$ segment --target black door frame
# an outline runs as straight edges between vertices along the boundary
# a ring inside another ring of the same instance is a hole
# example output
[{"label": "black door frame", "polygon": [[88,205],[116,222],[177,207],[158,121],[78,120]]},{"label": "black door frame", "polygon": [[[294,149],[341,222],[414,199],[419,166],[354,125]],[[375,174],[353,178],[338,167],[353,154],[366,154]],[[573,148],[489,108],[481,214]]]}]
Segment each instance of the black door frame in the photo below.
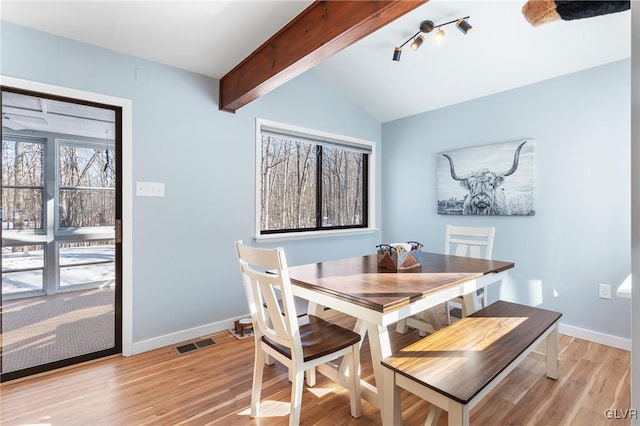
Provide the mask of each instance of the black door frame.
[{"label": "black door frame", "polygon": [[[113,110],[115,114],[115,138],[114,143],[116,159],[116,205],[115,254],[115,277],[116,281],[115,292],[115,344],[113,348],[98,351],[6,373],[1,372],[2,348],[2,297],[0,297],[0,383],[88,361],[122,353],[123,333],[123,303],[122,242],[123,196],[123,107],[81,99],[4,85],[0,85],[0,100],[3,92],[10,92],[78,104]],[[4,133],[0,127],[0,139]],[[2,230],[0,226],[0,238],[2,235]]]}]

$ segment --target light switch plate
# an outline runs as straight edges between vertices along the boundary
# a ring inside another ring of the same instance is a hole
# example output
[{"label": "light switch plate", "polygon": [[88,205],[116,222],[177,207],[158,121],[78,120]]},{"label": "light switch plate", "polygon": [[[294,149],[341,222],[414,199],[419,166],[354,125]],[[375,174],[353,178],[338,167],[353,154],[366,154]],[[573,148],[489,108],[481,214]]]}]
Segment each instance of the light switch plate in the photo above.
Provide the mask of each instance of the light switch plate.
[{"label": "light switch plate", "polygon": [[165,197],[165,187],[164,183],[152,182],[136,182],[136,196],[161,197]]}]

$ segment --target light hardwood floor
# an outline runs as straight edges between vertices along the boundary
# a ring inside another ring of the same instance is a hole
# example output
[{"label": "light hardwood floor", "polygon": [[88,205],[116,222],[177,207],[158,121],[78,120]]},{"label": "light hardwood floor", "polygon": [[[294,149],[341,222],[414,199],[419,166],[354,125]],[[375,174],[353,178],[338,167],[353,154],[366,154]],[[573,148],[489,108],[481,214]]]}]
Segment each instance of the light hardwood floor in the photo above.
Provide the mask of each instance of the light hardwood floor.
[{"label": "light hardwood floor", "polygon": [[[252,375],[253,339],[238,340],[226,331],[212,335],[216,345],[178,356],[172,346],[127,358],[116,357],[21,381],[4,383],[0,387],[0,425],[206,425],[279,425],[287,423],[290,388],[286,370],[278,364],[265,368],[261,419],[252,419],[248,416]],[[515,370],[471,412],[471,425],[598,425],[631,424],[627,419],[607,419],[605,411],[612,408],[614,417],[622,417],[630,407],[630,353],[566,336],[560,336],[560,378],[556,381],[546,378],[544,363],[528,358]],[[354,419],[349,415],[349,399],[346,391],[319,374],[314,388],[305,387],[302,405],[301,425],[380,425],[381,421],[378,409],[364,401],[362,418]],[[406,425],[419,425],[425,422],[428,404],[403,391],[402,398],[403,419]],[[363,376],[372,382],[373,374],[366,339],[361,352]],[[402,335],[391,331],[393,346],[399,348],[420,337],[414,331]],[[354,324],[350,318],[340,316],[335,322],[347,326]],[[443,412],[438,425],[446,425],[447,417]]]}]

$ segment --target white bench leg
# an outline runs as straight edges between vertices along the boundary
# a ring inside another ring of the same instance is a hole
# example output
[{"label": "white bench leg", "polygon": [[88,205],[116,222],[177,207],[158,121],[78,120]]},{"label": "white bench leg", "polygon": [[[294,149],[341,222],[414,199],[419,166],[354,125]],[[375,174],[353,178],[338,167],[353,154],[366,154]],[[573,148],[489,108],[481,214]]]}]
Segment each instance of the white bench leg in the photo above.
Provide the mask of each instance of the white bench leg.
[{"label": "white bench leg", "polygon": [[[395,385],[395,372],[387,368],[383,368],[384,392],[385,397],[382,403],[382,420],[383,426],[401,426],[402,422],[400,402],[400,388]],[[377,389],[381,389],[380,385]]]},{"label": "white bench leg", "polygon": [[448,426],[469,426],[469,410],[467,405],[463,405],[455,401],[451,400],[449,401],[448,420]]},{"label": "white bench leg", "polygon": [[559,375],[558,368],[558,326],[556,322],[553,329],[546,339],[546,373],[547,377],[554,379],[558,379]]}]

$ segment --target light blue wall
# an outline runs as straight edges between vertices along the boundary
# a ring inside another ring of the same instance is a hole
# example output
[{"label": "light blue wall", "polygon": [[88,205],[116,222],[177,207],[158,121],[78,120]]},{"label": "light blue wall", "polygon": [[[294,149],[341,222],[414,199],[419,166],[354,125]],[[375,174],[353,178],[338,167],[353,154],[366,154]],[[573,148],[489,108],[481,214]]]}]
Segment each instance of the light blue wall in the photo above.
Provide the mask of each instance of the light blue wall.
[{"label": "light blue wall", "polygon": [[[133,181],[165,182],[165,198],[133,197],[133,337],[134,343],[244,315],[248,311],[232,246],[233,240],[253,241],[255,217],[255,117],[381,142],[381,124],[329,87],[312,72],[303,75],[232,114],[218,111],[218,80],[7,23],[2,21],[0,74],[130,99],[133,106]],[[317,239],[276,244],[285,247],[290,265],[373,252],[379,241],[379,232],[362,236]],[[145,77],[136,82],[136,71]]]},{"label": "light blue wall", "polygon": [[[626,277],[630,269],[629,64],[628,60],[381,125],[310,72],[305,74],[232,114],[217,111],[218,81],[181,70],[2,22],[0,53],[0,74],[131,99],[133,106],[133,180],[165,182],[166,198],[133,198],[133,338],[138,342],[243,315],[247,311],[231,243],[236,239],[252,240],[254,223],[255,171],[254,134],[256,117],[372,140],[380,144],[377,218],[384,233],[283,243],[291,265],[372,252],[378,242],[417,239],[430,251],[442,251],[445,223],[497,226],[494,257],[517,262],[510,281],[491,291],[491,296],[562,310],[565,324],[626,338],[630,337],[629,301],[598,299],[598,282],[616,285]],[[533,217],[448,217],[436,215],[435,163],[439,151],[526,138],[536,139],[536,188],[537,214]],[[147,81],[135,82],[136,69],[143,70]]]},{"label": "light blue wall", "polygon": [[[603,300],[598,297],[598,283],[609,283],[615,288],[630,273],[630,61],[625,60],[434,111],[383,124],[382,241],[413,240],[423,242],[427,251],[443,252],[445,224],[496,226],[495,259],[515,261],[516,267],[508,281],[490,292],[491,297],[538,305],[563,312],[561,323],[624,338],[630,338],[630,304],[628,299]],[[482,217],[437,215],[435,159],[440,151],[516,140],[534,138],[536,145],[536,215],[532,217]]]}]

